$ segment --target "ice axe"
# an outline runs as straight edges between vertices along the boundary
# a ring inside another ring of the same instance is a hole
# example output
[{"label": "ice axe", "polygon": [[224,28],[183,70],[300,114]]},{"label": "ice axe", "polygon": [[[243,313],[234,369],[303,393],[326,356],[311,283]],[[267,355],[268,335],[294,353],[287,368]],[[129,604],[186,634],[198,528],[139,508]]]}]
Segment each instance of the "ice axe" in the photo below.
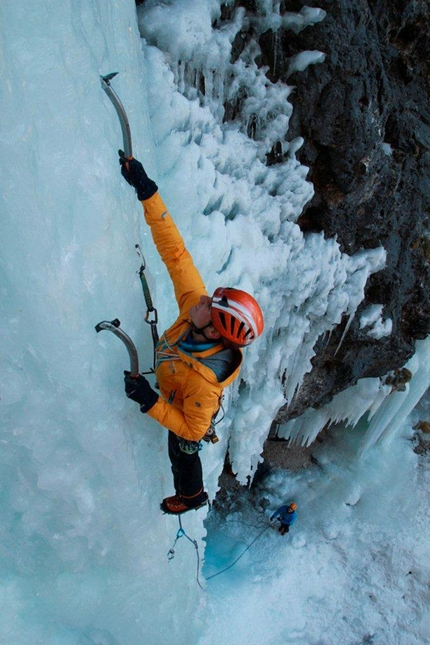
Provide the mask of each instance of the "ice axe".
[{"label": "ice axe", "polygon": [[112,321],[102,321],[95,326],[97,333],[103,330],[109,330],[122,340],[126,346],[130,360],[130,376],[133,378],[139,378],[139,362],[137,350],[135,345],[131,339],[120,327],[120,322],[117,318]]},{"label": "ice axe", "polygon": [[132,150],[131,132],[126,112],[118,96],[112,87],[110,81],[119,73],[115,72],[104,76],[100,76],[102,89],[104,90],[113,104],[118,115],[122,131],[124,155],[129,160],[133,159]]}]

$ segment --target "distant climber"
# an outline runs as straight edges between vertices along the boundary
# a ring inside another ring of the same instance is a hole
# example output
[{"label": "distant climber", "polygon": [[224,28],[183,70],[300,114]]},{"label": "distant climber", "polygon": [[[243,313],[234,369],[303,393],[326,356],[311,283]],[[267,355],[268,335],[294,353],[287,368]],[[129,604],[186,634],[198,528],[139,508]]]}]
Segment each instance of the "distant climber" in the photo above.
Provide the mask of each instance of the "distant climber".
[{"label": "distant climber", "polygon": [[254,298],[244,291],[227,287],[218,287],[211,298],[208,293],[179,232],[159,194],[157,185],[147,175],[141,163],[133,158],[129,159],[119,150],[122,175],[135,190],[143,206],[145,219],[151,230],[154,242],[172,280],[179,309],[179,316],[172,326],[164,333],[157,344],[155,371],[161,395],[154,391],[144,377],[132,378],[128,372],[125,376],[125,388],[127,396],[139,404],[141,412],[146,413],[169,430],[168,447],[176,495],[164,499],[160,507],[165,513],[178,514],[206,505],[208,497],[204,490],[202,467],[199,455],[200,443],[210,429],[212,420],[219,409],[223,390],[237,378],[242,364],[242,348],[249,345],[262,333],[264,324],[262,311]]},{"label": "distant climber", "polygon": [[270,521],[278,520],[280,522],[279,531],[282,535],[289,532],[291,525],[296,521],[297,517],[297,505],[294,501],[288,505],[284,505],[277,509],[271,516]]}]

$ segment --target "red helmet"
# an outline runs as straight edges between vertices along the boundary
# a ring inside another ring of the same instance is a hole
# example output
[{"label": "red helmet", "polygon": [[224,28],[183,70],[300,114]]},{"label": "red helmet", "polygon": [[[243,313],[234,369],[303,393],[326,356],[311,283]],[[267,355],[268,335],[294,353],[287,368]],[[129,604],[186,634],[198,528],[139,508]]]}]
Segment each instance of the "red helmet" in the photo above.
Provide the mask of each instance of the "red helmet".
[{"label": "red helmet", "polygon": [[252,296],[245,292],[234,288],[228,288],[218,287],[213,294],[211,313],[213,325],[223,338],[238,346],[243,347],[250,344],[263,332],[264,326],[264,321],[261,309],[256,301]]}]

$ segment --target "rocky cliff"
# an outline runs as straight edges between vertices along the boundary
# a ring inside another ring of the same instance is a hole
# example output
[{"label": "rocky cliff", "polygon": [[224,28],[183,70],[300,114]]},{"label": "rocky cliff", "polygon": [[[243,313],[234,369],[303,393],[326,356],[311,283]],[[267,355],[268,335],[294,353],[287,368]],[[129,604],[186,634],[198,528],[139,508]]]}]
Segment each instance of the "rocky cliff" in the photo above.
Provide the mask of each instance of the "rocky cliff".
[{"label": "rocky cliff", "polygon": [[[371,276],[365,299],[341,342],[347,323],[346,319],[328,338],[321,338],[317,344],[313,367],[293,401],[279,411],[278,421],[285,421],[300,415],[306,408],[323,406],[335,394],[354,384],[360,378],[381,376],[403,365],[414,352],[414,342],[430,334],[430,252],[429,223],[430,188],[430,116],[429,93],[430,9],[427,0],[362,0],[358,2],[323,0],[311,1],[287,0],[281,3],[281,12],[298,12],[305,6],[322,8],[328,13],[323,21],[297,33],[287,29],[276,34],[269,30],[259,37],[263,64],[269,67],[271,80],[281,80],[296,87],[292,100],[294,108],[287,139],[301,135],[306,142],[298,154],[299,160],[310,168],[309,179],[314,183],[315,195],[297,222],[304,232],[321,231],[328,237],[336,237],[343,251],[347,253],[383,245],[387,252],[386,269]],[[383,316],[393,321],[392,334],[373,340],[359,325],[360,312],[372,304],[383,305]],[[324,64],[310,66],[304,71],[289,75],[289,61],[297,54],[307,50],[325,52]],[[278,162],[281,148],[274,147],[267,159],[270,164]],[[258,3],[243,2],[248,11],[257,11]]]},{"label": "rocky cliff", "polygon": [[[241,8],[247,17],[233,43],[232,59],[238,59],[251,39],[258,42],[261,52],[257,61],[272,82],[280,80],[296,89],[289,98],[294,108],[286,141],[301,137],[306,141],[296,155],[309,170],[309,177],[316,191],[297,222],[305,235],[316,231],[337,239],[343,252],[353,254],[360,250],[383,246],[387,253],[386,268],[370,277],[364,300],[353,320],[344,320],[329,336],[317,340],[312,371],[307,374],[295,398],[279,411],[277,421],[284,422],[301,414],[309,407],[319,407],[363,377],[378,377],[403,366],[414,352],[415,341],[430,334],[430,248],[429,225],[430,181],[430,121],[429,90],[430,12],[428,0],[283,0],[279,4],[279,19],[271,30],[267,16],[273,11],[272,3],[262,0],[230,0],[221,6],[221,16],[214,28],[219,28],[233,20],[235,10]],[[372,337],[359,324],[360,314],[371,305],[380,305],[383,320],[393,321],[390,335]],[[304,51],[323,52],[326,58],[322,64],[310,65],[303,71],[294,72],[293,58]],[[309,12],[308,8],[325,10],[324,20],[305,28],[295,19]],[[274,166],[283,160],[283,142],[279,141],[267,154],[267,163]],[[225,104],[224,121],[240,118],[240,97],[233,103]],[[248,127],[248,136],[253,137],[252,127]],[[283,24],[282,18],[293,16]]]}]

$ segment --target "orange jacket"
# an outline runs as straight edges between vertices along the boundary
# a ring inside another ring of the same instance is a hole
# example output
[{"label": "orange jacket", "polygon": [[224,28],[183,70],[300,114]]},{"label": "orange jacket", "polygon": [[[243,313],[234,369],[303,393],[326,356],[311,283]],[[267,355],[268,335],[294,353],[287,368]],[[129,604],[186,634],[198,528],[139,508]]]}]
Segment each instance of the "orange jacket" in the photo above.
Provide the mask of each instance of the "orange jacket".
[{"label": "orange jacket", "polygon": [[213,356],[225,349],[222,341],[206,351],[185,351],[178,348],[178,342],[186,337],[191,327],[189,309],[198,302],[201,295],[207,295],[207,291],[179,232],[158,192],[150,198],[142,202],[146,222],[150,227],[155,244],[172,280],[179,309],[179,316],[175,323],[163,334],[157,346],[157,359],[156,375],[161,395],[148,414],[163,426],[182,438],[193,441],[200,441],[210,427],[212,417],[218,410],[223,389],[236,379],[239,373],[242,361],[242,350],[235,350],[230,375],[220,383],[213,370],[199,360]]}]

